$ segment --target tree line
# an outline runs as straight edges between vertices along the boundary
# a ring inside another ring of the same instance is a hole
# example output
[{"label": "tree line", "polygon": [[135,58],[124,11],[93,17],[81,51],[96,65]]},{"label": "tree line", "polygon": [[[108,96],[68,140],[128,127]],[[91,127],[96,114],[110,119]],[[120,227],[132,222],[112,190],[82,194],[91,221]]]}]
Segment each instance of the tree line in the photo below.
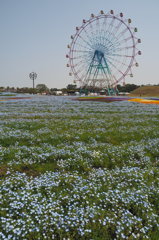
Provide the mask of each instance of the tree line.
[{"label": "tree line", "polygon": [[[0,87],[0,92],[10,92],[21,93],[40,94],[44,93],[47,94],[55,95],[58,93],[56,92],[61,92],[61,94],[73,94],[76,92],[80,92],[81,89],[79,88],[74,84],[68,84],[66,88],[49,88],[44,84],[37,84],[35,88],[21,87],[23,88],[16,87],[18,88],[10,87]],[[128,93],[136,89],[141,86],[134,84],[125,84],[124,86],[120,85],[117,85],[117,88],[119,92],[128,92]],[[91,90],[92,91],[96,92],[100,92],[100,90],[92,87]]]}]

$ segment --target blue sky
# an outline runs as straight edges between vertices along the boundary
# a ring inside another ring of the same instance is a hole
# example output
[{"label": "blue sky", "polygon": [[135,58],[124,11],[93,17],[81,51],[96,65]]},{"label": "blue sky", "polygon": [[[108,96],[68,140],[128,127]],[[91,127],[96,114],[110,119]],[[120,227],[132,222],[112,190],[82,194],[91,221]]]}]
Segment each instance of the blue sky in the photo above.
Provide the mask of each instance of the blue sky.
[{"label": "blue sky", "polygon": [[142,43],[139,47],[142,52],[142,56],[138,56],[139,68],[133,68],[134,78],[126,77],[126,83],[145,84],[159,84],[158,70],[159,56],[159,33],[158,29],[159,17],[159,0],[153,0],[150,1],[140,0],[85,0],[0,0],[0,29],[1,33],[0,40],[0,86],[28,87],[32,87],[32,82],[29,78],[29,73],[33,71],[37,72],[38,76],[35,84],[44,83],[50,88],[56,87],[58,88],[65,87],[74,80],[68,76],[68,69],[66,68],[67,60],[64,56],[68,53],[67,44],[70,43],[70,36],[75,33],[75,27],[82,25],[82,19],[88,19],[91,13],[98,14],[101,9],[106,13],[113,8],[115,13],[123,12],[126,18],[132,18],[132,25],[138,28],[138,32],[137,36],[142,39]]}]

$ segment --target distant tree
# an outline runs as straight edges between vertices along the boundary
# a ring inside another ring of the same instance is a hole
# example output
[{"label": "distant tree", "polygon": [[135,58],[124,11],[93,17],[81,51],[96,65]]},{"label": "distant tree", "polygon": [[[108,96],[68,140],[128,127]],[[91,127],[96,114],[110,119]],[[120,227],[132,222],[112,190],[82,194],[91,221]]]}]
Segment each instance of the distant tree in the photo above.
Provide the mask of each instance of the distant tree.
[{"label": "distant tree", "polygon": [[4,91],[4,87],[0,87],[0,91]]},{"label": "distant tree", "polygon": [[130,92],[138,88],[140,86],[133,84],[126,84],[125,86],[117,85],[117,90],[118,88],[119,92]]},{"label": "distant tree", "polygon": [[140,86],[133,84],[127,84],[126,87],[126,91],[129,92],[130,92],[138,88]]},{"label": "distant tree", "polygon": [[61,90],[63,94],[67,94],[68,92],[67,88],[62,88]]},{"label": "distant tree", "polygon": [[44,84],[38,84],[36,87],[37,92],[42,93],[43,92],[47,92],[49,90],[47,86]]},{"label": "distant tree", "polygon": [[67,86],[67,90],[75,90],[77,86],[78,85],[72,84],[68,84]]},{"label": "distant tree", "polygon": [[56,88],[51,88],[50,90],[51,92],[56,91],[58,91],[58,89]]},{"label": "distant tree", "polygon": [[24,87],[22,88],[17,88],[16,91],[18,93],[26,93],[35,94],[36,93],[36,89]]},{"label": "distant tree", "polygon": [[51,88],[49,92],[51,95],[56,95],[57,91],[60,91],[56,88]]}]

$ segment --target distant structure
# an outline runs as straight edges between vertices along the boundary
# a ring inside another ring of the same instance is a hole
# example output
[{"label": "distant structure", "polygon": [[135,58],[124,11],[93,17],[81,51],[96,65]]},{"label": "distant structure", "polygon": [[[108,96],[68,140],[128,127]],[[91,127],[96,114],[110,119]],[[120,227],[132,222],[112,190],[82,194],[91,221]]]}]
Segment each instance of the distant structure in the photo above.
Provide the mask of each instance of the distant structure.
[{"label": "distant structure", "polygon": [[104,89],[107,95],[113,95],[118,93],[117,86],[121,82],[125,85],[125,77],[128,75],[133,78],[132,69],[133,65],[134,66],[138,67],[139,64],[137,63],[136,58],[137,55],[141,55],[141,51],[136,47],[142,41],[136,37],[137,28],[131,27],[131,19],[125,19],[122,13],[115,15],[113,10],[106,14],[102,9],[98,15],[91,14],[90,18],[87,20],[83,19],[83,23],[80,27],[76,27],[76,33],[71,36],[72,41],[68,46],[69,52],[66,56],[68,59],[67,67],[69,67],[70,71],[69,75],[74,77],[74,82],[78,84],[82,89],[89,89],[87,90],[96,89]]},{"label": "distant structure", "polygon": [[29,75],[30,79],[34,80],[33,81],[33,90],[34,88],[34,81],[37,77],[37,73],[33,72],[32,71]]}]

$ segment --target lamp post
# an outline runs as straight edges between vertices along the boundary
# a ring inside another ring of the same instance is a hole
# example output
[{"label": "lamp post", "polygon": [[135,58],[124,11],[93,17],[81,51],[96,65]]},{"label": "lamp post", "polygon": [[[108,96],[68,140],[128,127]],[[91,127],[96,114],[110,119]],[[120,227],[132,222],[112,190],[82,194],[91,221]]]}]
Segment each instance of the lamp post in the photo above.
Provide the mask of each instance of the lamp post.
[{"label": "lamp post", "polygon": [[37,77],[37,74],[35,72],[31,72],[29,75],[30,79],[34,80],[33,81],[33,90],[34,88],[34,81]]}]

